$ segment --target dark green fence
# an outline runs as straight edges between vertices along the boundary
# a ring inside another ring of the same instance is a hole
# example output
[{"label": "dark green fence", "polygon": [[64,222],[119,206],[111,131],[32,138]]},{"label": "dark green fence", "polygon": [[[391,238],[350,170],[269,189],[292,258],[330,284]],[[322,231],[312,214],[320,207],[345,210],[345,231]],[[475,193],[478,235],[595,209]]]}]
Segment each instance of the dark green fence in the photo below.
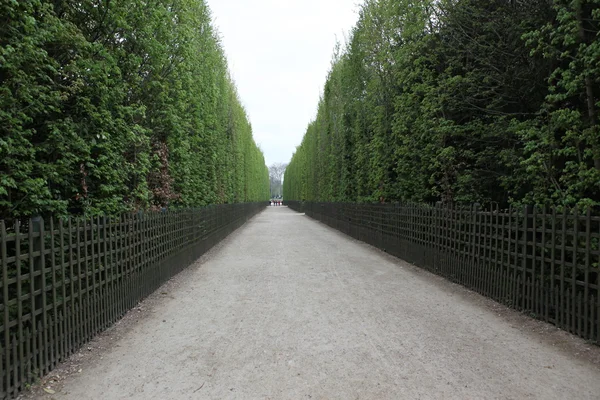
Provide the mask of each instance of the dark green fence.
[{"label": "dark green fence", "polygon": [[600,343],[600,300],[598,293],[600,262],[600,217],[577,209],[552,209],[527,207],[507,210],[418,205],[384,204],[308,203],[285,201],[289,206],[353,237],[384,250],[389,253],[465,286],[497,301],[596,343]]},{"label": "dark green fence", "polygon": [[0,307],[0,399],[15,397],[24,386],[47,373],[84,344],[119,319],[130,309],[174,275],[189,265],[209,249],[266,206],[260,203],[212,206],[200,209],[135,214],[114,218],[97,217],[90,219],[44,220],[38,219],[14,222],[8,226],[0,220],[0,263],[2,270],[2,291]]}]

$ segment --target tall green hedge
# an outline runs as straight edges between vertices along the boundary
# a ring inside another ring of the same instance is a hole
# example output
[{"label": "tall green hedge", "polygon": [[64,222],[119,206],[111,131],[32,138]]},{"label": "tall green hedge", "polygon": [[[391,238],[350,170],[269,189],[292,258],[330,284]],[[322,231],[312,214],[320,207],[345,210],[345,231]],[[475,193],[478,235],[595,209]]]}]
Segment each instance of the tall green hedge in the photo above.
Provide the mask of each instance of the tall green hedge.
[{"label": "tall green hedge", "polygon": [[253,140],[252,129],[236,92],[219,39],[211,24],[210,12],[204,0],[122,0],[116,1],[24,0],[0,2],[0,15],[4,16],[0,29],[0,219],[25,215],[81,213],[85,214],[116,213],[128,210],[267,200],[269,193],[268,171],[262,153]]},{"label": "tall green hedge", "polygon": [[323,92],[315,121],[311,123],[285,174],[284,195],[286,199],[339,201],[494,202],[504,206],[519,203],[587,206],[600,204],[600,132],[597,121],[600,102],[600,0],[435,0],[367,0],[361,9],[358,21],[345,48],[337,52]]}]

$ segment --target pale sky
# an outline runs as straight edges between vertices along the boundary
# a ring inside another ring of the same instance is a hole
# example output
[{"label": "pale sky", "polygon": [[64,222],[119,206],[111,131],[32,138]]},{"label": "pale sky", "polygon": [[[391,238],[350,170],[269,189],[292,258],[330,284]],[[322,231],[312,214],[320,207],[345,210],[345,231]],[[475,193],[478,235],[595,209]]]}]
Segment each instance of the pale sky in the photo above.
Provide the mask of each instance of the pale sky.
[{"label": "pale sky", "polygon": [[222,42],[239,94],[253,127],[254,138],[264,152],[267,165],[277,162],[289,162],[296,147],[301,141],[309,122],[315,118],[319,100],[330,65],[336,41],[343,43],[357,20],[360,0],[207,0],[212,12],[214,24],[220,34]]}]

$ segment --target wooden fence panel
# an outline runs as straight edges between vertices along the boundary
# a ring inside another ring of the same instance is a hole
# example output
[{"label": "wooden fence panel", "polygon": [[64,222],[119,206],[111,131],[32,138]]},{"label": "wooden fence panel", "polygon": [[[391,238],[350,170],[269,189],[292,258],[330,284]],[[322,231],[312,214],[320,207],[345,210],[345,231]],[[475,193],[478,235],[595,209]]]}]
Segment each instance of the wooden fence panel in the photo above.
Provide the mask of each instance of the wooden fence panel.
[{"label": "wooden fence panel", "polygon": [[255,214],[264,208],[264,203],[252,203],[145,214],[141,213],[109,217],[51,219],[34,218],[22,221],[18,219],[8,227],[4,221],[0,221],[0,261],[2,289],[0,296],[0,399],[13,398],[29,383],[46,374],[88,341],[122,317],[125,313],[177,272]]}]

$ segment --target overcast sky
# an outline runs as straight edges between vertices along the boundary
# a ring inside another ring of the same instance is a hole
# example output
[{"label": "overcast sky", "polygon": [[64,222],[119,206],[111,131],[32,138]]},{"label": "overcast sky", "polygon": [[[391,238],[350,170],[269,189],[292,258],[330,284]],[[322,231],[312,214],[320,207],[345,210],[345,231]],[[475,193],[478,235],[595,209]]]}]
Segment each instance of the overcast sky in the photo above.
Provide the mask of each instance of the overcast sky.
[{"label": "overcast sky", "polygon": [[358,6],[362,0],[207,0],[213,15],[214,24],[220,33],[224,49],[242,102],[245,107],[253,127],[254,138],[264,152],[267,165],[277,162],[289,162],[296,146],[300,144],[308,123],[315,117],[318,103],[330,65],[336,41],[343,42],[358,18]]}]

